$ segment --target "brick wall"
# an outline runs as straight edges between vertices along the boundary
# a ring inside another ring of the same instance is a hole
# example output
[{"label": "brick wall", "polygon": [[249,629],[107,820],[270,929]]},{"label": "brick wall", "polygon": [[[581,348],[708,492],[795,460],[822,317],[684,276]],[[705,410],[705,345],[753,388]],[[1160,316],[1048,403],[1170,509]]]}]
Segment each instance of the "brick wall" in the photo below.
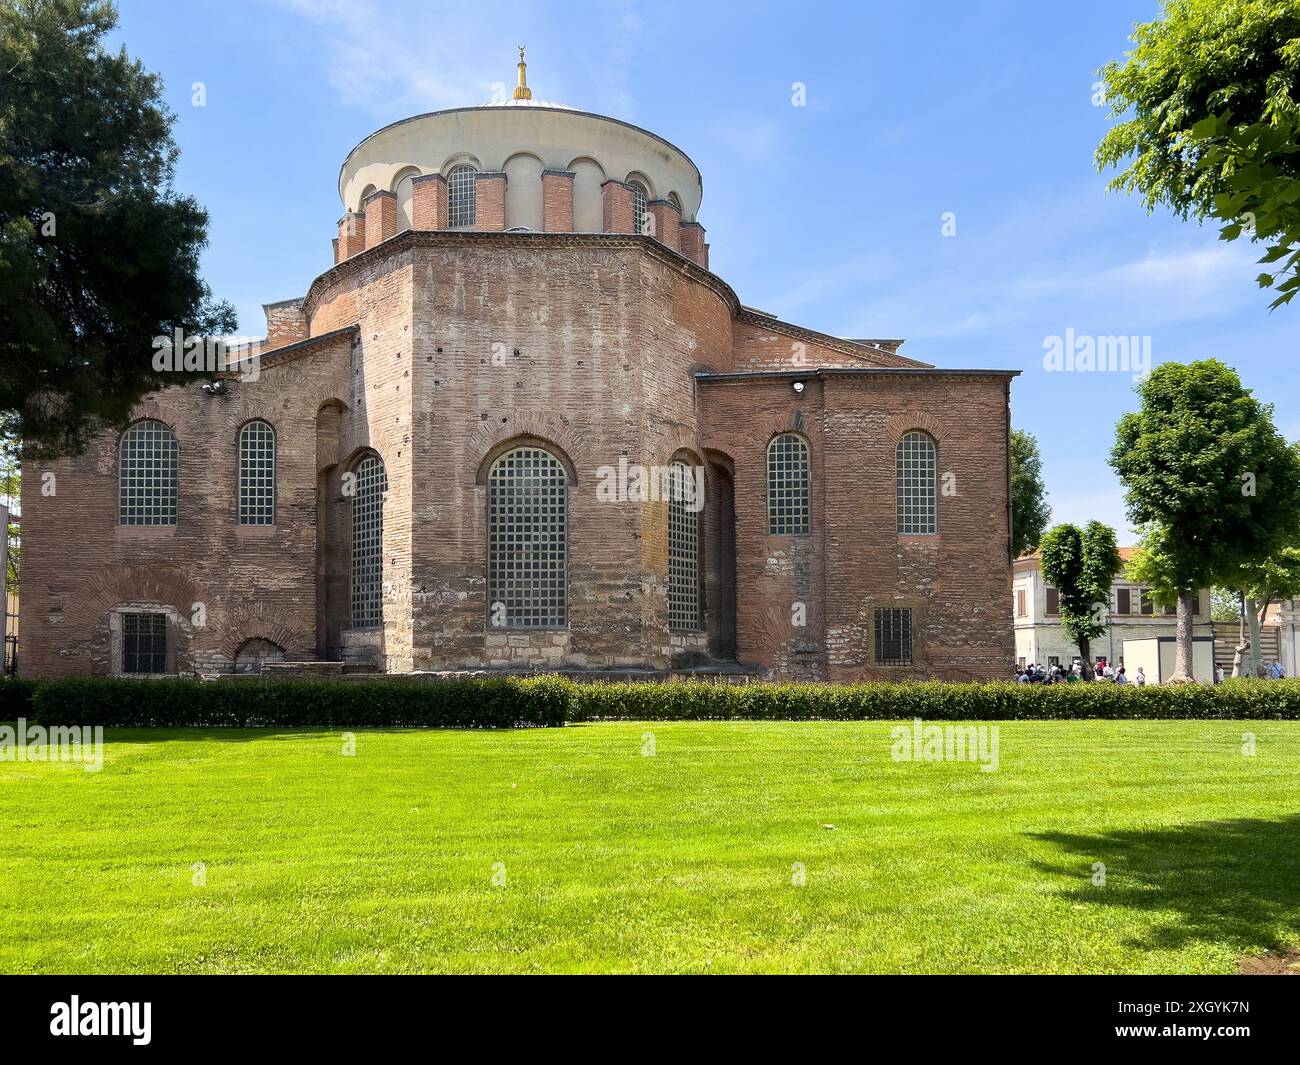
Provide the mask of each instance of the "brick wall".
[{"label": "brick wall", "polygon": [[546,232],[572,232],[574,227],[574,187],[575,173],[567,171],[545,170],[542,175],[543,203],[543,227]]},{"label": "brick wall", "polygon": [[[272,639],[291,656],[368,655],[390,670],[520,665],[666,668],[734,647],[740,659],[783,677],[853,679],[865,676],[997,676],[1012,657],[1006,526],[1006,399],[1004,379],[977,375],[817,376],[796,396],[787,378],[697,382],[693,374],[777,364],[778,332],[746,321],[729,290],[640,237],[411,232],[340,264],[318,278],[298,308],[314,337],[267,357],[258,382],[234,382],[225,398],[181,387],[150,397],[137,413],[176,425],[181,447],[180,523],[175,528],[126,528],[116,525],[116,435],[102,435],[81,458],[25,467],[29,485],[54,471],[58,493],[24,501],[23,663],[33,674],[107,672],[112,614],[124,604],[158,603],[175,616],[179,668],[224,668],[246,638]],[[497,453],[521,441],[542,442],[570,463],[568,627],[555,632],[492,629],[487,622],[487,470]],[[702,468],[707,481],[700,550],[704,611],[698,632],[669,632],[667,617],[667,503],[602,500],[602,474],[628,466],[664,467],[678,454]],[[351,506],[342,477],[370,452],[384,460],[390,488],[384,506],[384,629],[351,630],[349,603]],[[941,498],[938,536],[901,539],[894,531],[894,444],[902,431],[921,426],[938,441],[940,471],[953,473],[954,492]],[[766,535],[765,445],[777,431],[801,432],[813,454],[813,532],[798,536]],[[265,418],[277,429],[280,497],[275,528],[235,524],[236,430],[251,417]],[[871,610],[879,603],[913,605],[918,633],[915,667],[881,669],[871,660]],[[815,364],[840,355],[833,338],[811,339]],[[193,604],[206,603],[206,625],[189,622]],[[805,604],[804,625],[794,625],[793,604]]]}]

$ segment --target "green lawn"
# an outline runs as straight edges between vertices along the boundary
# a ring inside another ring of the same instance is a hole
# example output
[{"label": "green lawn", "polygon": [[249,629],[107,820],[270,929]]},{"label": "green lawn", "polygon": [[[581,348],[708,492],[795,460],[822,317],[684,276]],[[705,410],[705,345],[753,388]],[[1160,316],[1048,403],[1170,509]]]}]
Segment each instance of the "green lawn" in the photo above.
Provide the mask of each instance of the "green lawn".
[{"label": "green lawn", "polygon": [[[619,723],[509,732],[360,731],[354,757],[344,757],[338,732],[110,731],[102,772],[91,774],[74,764],[0,762],[0,972],[567,971],[1234,972],[1241,956],[1300,944],[1300,722],[1001,722],[999,771],[984,774],[974,764],[894,762],[888,723]],[[1240,751],[1245,730],[1258,738],[1255,757]],[[1096,861],[1107,864],[1106,886],[1090,883]],[[194,885],[193,863],[205,863],[206,886]],[[654,735],[655,756],[642,755],[644,733]],[[792,884],[796,862],[807,870],[804,886]]]}]

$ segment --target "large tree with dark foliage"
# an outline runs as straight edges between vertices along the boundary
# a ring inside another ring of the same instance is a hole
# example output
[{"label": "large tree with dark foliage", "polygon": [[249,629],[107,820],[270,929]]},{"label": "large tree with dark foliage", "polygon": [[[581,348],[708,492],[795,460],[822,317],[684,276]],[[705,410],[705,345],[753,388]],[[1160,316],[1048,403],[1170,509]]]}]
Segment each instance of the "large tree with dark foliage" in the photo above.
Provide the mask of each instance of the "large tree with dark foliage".
[{"label": "large tree with dark foliage", "polygon": [[125,53],[105,50],[102,39],[117,23],[113,4],[94,0],[0,0],[0,432],[20,433],[32,454],[76,452],[97,426],[122,424],[142,395],[178,379],[155,369],[153,339],[181,329],[198,337],[233,331],[235,314],[228,304],[215,304],[199,275],[199,255],[206,242],[207,214],[194,199],[174,193],[171,183],[177,149],[171,135],[175,117],[163,103],[161,81]]}]

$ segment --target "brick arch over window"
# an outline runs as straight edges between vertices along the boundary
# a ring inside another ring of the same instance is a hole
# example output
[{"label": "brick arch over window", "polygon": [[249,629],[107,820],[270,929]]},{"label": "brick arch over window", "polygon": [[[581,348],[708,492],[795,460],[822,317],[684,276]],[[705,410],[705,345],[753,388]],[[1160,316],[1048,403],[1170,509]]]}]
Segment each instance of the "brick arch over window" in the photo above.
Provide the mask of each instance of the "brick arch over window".
[{"label": "brick arch over window", "polygon": [[567,465],[556,452],[539,441],[521,440],[503,449],[490,460],[487,477],[487,585],[488,625],[493,628],[520,629],[562,628],[567,625],[568,528],[568,493],[573,481]]},{"label": "brick arch over window", "polygon": [[902,534],[933,534],[937,532],[937,447],[933,436],[921,430],[909,430],[900,437],[895,448],[896,501],[897,533]]},{"label": "brick arch over window", "polygon": [[551,450],[565,466],[572,484],[576,485],[579,480],[578,469],[588,469],[595,465],[589,446],[582,435],[558,420],[536,415],[516,417],[506,424],[499,424],[494,428],[480,427],[471,443],[472,450],[482,456],[476,472],[475,483],[486,487],[491,465],[499,455],[512,446],[526,442]]}]

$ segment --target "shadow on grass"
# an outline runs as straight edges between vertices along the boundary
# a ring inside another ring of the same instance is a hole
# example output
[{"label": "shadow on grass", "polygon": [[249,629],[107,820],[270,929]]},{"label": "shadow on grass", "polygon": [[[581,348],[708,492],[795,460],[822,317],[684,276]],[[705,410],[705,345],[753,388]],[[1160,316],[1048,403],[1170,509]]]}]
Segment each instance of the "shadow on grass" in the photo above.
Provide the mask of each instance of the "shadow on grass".
[{"label": "shadow on grass", "polygon": [[[1300,813],[1272,819],[1246,819],[1198,823],[1165,829],[1117,831],[1103,834],[1036,833],[1031,836],[1073,852],[1076,858],[1058,865],[1036,863],[1041,870],[1076,880],[1081,885],[1063,895],[1080,903],[1178,915],[1176,919],[1158,924],[1131,945],[1147,949],[1177,949],[1199,941],[1227,946],[1239,952],[1285,949],[1300,944]],[[1106,864],[1105,886],[1091,885],[1093,862]]]}]

